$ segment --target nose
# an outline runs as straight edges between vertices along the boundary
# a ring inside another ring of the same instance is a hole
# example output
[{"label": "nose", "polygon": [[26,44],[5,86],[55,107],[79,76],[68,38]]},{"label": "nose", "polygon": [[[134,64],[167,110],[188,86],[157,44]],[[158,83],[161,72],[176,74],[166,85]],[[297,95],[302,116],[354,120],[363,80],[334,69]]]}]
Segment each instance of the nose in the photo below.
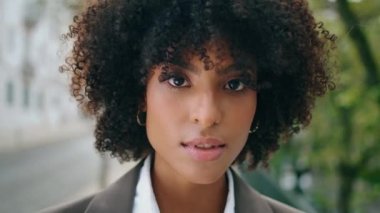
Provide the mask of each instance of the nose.
[{"label": "nose", "polygon": [[192,122],[197,124],[201,126],[202,128],[203,129],[211,127],[221,123],[222,118],[221,101],[213,94],[208,93],[210,94],[204,94],[198,97],[196,101],[195,102],[191,116],[191,118]]}]

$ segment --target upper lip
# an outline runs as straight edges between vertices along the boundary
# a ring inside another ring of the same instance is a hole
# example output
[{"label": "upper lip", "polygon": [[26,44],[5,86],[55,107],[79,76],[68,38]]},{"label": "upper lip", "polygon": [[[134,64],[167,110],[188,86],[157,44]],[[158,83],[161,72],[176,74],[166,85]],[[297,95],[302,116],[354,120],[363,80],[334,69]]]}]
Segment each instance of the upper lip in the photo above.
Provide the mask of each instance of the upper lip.
[{"label": "upper lip", "polygon": [[181,143],[184,146],[191,146],[204,145],[221,146],[225,146],[225,143],[224,143],[220,140],[216,138],[207,137],[209,138],[207,138],[201,137],[193,139],[192,140]]}]

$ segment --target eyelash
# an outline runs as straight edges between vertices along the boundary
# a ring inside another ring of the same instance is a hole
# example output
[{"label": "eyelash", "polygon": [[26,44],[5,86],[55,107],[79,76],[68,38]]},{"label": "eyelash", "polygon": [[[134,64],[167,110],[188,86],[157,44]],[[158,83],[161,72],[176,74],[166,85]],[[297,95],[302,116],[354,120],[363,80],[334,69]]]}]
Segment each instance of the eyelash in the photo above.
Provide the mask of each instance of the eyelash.
[{"label": "eyelash", "polygon": [[[159,81],[162,82],[167,81],[168,84],[172,87],[176,89],[179,89],[185,87],[189,87],[188,85],[184,86],[176,86],[171,83],[170,84],[170,80],[177,78],[182,78],[186,83],[187,79],[179,72],[181,71],[163,71],[159,77]],[[251,85],[250,81],[245,79],[239,78],[234,78],[236,79],[232,79],[227,82],[226,87],[231,81],[235,81],[238,80],[240,84],[239,87],[240,89],[240,86],[243,86],[243,88],[238,90],[230,89],[229,90],[237,92],[242,91],[250,87],[247,85]]]}]

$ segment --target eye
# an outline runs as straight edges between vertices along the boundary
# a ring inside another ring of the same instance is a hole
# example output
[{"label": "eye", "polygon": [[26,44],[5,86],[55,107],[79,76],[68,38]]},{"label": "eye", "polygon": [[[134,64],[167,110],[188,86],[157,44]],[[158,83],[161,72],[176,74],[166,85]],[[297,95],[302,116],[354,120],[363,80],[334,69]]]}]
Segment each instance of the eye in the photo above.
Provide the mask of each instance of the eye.
[{"label": "eye", "polygon": [[239,79],[235,79],[228,81],[225,87],[227,89],[235,91],[239,91],[244,89],[245,88],[245,84]]},{"label": "eye", "polygon": [[189,85],[189,84],[185,78],[181,76],[177,75],[175,75],[171,76],[168,80],[168,83],[173,86],[176,87],[184,87]]},{"label": "eye", "polygon": [[186,87],[190,85],[187,79],[181,71],[175,70],[166,70],[161,72],[158,78],[159,82],[166,82],[171,86],[175,88],[177,88]]}]

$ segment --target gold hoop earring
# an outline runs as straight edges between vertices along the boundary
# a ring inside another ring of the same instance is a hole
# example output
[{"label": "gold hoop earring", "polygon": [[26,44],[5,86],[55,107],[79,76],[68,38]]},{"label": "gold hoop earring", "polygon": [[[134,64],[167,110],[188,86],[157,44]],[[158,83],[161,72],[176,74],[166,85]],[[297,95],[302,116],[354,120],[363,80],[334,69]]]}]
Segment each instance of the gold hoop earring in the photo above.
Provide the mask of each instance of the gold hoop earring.
[{"label": "gold hoop earring", "polygon": [[140,110],[138,110],[136,117],[137,123],[141,126],[145,126],[146,124],[141,122],[140,117]]},{"label": "gold hoop earring", "polygon": [[249,134],[255,133],[259,128],[259,123],[257,123],[257,125],[251,130],[249,130]]}]

